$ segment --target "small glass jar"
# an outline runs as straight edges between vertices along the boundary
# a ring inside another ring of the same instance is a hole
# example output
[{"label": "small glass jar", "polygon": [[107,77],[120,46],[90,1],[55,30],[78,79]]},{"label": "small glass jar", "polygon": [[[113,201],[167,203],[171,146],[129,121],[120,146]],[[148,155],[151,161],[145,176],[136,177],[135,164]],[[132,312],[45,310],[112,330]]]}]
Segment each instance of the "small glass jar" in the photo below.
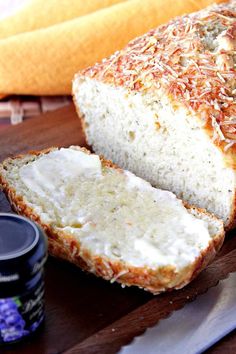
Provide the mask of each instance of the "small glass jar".
[{"label": "small glass jar", "polygon": [[29,219],[13,214],[0,213],[0,344],[12,343],[20,340],[31,334],[37,329],[44,319],[44,286],[43,267],[47,258],[47,243],[45,235],[39,227]]}]

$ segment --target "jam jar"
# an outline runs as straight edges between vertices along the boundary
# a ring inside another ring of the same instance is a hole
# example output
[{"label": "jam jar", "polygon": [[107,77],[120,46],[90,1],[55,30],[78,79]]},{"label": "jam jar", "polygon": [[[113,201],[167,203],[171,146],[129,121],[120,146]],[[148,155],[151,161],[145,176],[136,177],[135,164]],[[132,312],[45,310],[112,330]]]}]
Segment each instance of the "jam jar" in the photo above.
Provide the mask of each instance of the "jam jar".
[{"label": "jam jar", "polygon": [[21,340],[35,331],[40,325],[44,318],[44,281],[43,270],[47,257],[47,240],[42,230],[34,223],[28,219],[14,214],[0,213],[0,344],[12,343]]}]

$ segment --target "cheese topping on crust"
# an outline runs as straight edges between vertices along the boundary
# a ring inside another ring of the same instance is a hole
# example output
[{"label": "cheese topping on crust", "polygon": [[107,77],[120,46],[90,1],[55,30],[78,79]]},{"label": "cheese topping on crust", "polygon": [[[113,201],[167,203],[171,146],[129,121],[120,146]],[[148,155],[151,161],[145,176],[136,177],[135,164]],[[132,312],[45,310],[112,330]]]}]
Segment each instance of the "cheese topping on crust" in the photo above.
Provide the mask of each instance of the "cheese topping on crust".
[{"label": "cheese topping on crust", "polygon": [[118,86],[124,87],[131,91],[145,93],[151,91],[163,91],[177,104],[182,104],[189,110],[198,114],[207,128],[211,128],[213,141],[217,144],[223,144],[224,150],[228,150],[236,141],[236,72],[235,68],[236,62],[236,1],[234,0],[228,3],[212,6],[196,13],[177,18],[164,25],[152,30],[146,34],[131,41],[127,47],[92,67],[85,70],[81,73],[91,77]]}]

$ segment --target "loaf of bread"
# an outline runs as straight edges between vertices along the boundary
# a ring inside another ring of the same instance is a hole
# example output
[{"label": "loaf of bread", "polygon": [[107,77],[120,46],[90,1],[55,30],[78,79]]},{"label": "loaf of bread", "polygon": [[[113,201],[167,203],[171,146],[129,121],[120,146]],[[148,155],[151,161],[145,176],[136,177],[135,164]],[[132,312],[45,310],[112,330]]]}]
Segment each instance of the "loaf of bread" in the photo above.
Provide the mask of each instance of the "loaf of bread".
[{"label": "loaf of bread", "polygon": [[41,225],[48,235],[50,254],[71,261],[84,269],[113,282],[117,281],[125,285],[136,285],[156,294],[167,289],[180,288],[192,280],[213,258],[217,250],[221,247],[224,237],[223,223],[213,216],[195,208],[187,208],[173,193],[156,189],[147,182],[126,171],[120,169],[96,155],[78,147],[56,149],[55,148],[7,159],[0,166],[0,183],[14,208],[18,213],[29,217]]},{"label": "loaf of bread", "polygon": [[99,63],[77,74],[73,83],[74,100],[79,114],[82,120],[88,142],[96,152],[149,181],[153,186],[172,191],[180,198],[192,204],[205,209],[223,219],[226,229],[233,228],[236,224],[236,183],[235,179],[236,159],[236,70],[236,0],[226,3],[212,6],[198,12],[175,19],[130,42],[125,48]]}]

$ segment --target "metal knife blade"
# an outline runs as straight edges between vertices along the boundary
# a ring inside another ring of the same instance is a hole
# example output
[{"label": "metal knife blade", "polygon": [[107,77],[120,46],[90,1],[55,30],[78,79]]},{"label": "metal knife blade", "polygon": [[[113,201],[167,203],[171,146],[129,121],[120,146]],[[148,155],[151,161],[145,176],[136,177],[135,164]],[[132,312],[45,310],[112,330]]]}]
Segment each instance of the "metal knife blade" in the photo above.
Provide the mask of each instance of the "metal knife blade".
[{"label": "metal knife blade", "polygon": [[176,354],[181,354],[185,353],[192,354],[196,354],[201,353],[236,328],[236,273],[232,273],[228,278],[220,282],[216,287],[209,289],[207,293],[198,297],[194,302],[188,304],[183,308],[175,312],[168,318],[161,321],[155,326],[146,330],[144,334],[135,338],[132,343],[122,348],[119,354],[157,354],[161,353]]}]

